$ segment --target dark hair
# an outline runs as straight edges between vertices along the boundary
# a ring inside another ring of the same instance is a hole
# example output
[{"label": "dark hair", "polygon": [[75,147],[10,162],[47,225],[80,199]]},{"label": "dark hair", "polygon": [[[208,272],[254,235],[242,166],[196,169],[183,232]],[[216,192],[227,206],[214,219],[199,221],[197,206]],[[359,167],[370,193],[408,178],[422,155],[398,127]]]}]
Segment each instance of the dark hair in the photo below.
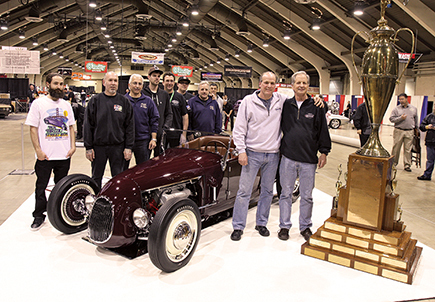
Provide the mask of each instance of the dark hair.
[{"label": "dark hair", "polygon": [[406,93],[402,93],[398,95],[398,98],[403,97],[407,98],[408,97]]},{"label": "dark hair", "polygon": [[47,83],[51,84],[52,78],[56,76],[61,77],[63,80],[63,76],[61,74],[55,73],[51,73],[47,75],[46,80]]},{"label": "dark hair", "polygon": [[163,74],[163,78],[162,78],[164,82],[165,77],[170,76],[174,78],[174,82],[175,80],[175,75],[174,74],[170,72],[167,72]]},{"label": "dark hair", "polygon": [[219,86],[215,83],[209,83],[211,84],[208,86],[212,87],[210,86],[214,86],[218,87]]}]

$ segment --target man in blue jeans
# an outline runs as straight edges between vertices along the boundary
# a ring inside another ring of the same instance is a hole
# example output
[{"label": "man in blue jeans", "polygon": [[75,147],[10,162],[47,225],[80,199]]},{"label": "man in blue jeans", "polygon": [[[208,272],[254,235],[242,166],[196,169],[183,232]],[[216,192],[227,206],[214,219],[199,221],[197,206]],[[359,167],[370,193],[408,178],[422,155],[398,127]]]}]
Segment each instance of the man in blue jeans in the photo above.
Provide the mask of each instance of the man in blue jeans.
[{"label": "man in blue jeans", "polygon": [[273,93],[276,87],[277,77],[273,72],[265,72],[260,79],[260,90],[246,96],[240,104],[238,114],[233,132],[233,136],[237,152],[239,153],[238,160],[242,166],[242,170],[239,182],[239,189],[236,198],[233,213],[233,220],[232,222],[234,231],[231,235],[232,240],[237,241],[241,239],[246,223],[248,208],[252,190],[258,171],[261,170],[261,192],[257,207],[256,224],[255,229],[259,232],[261,236],[269,236],[270,233],[266,226],[268,221],[270,207],[273,196],[273,183],[275,178],[279,160],[280,132],[280,125],[282,106],[287,96],[277,93]]},{"label": "man in blue jeans", "polygon": [[[312,224],[311,218],[313,205],[312,191],[314,187],[315,172],[317,167],[321,168],[327,163],[327,156],[331,149],[331,141],[325,115],[323,108],[316,107],[312,98],[307,95],[310,80],[308,75],[303,71],[293,73],[292,80],[292,84],[295,95],[293,98],[286,100],[283,106],[281,124],[281,128],[283,135],[281,142],[281,151],[282,157],[280,167],[280,182],[282,187],[282,191],[279,202],[280,212],[280,230],[278,234],[279,239],[284,240],[289,240],[289,230],[292,225],[291,220],[292,196],[295,180],[299,176],[301,198],[300,203],[299,228],[301,234],[307,242],[312,234],[310,228]],[[321,152],[318,159],[317,152]]]}]

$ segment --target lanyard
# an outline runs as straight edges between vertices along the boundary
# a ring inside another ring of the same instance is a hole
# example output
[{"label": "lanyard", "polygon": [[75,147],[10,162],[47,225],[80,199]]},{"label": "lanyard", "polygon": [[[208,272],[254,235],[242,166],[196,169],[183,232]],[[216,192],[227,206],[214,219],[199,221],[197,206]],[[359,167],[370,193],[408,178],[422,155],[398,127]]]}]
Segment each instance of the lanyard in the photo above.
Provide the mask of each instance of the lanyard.
[{"label": "lanyard", "polygon": [[174,90],[172,94],[171,93],[170,103],[171,103],[175,92]]}]

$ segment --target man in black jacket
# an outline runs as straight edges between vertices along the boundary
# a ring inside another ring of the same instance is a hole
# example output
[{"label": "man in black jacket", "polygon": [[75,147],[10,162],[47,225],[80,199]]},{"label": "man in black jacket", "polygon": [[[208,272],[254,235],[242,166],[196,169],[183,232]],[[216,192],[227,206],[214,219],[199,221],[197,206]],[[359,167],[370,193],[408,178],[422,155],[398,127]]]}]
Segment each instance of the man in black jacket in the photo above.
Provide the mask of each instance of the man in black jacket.
[{"label": "man in black jacket", "polygon": [[[278,234],[279,239],[286,240],[289,238],[289,230],[292,225],[291,220],[292,194],[296,179],[299,175],[301,197],[300,204],[299,227],[300,233],[307,242],[312,234],[310,228],[312,224],[311,218],[313,205],[312,191],[314,187],[316,168],[321,168],[327,163],[327,156],[331,149],[331,141],[326,120],[324,109],[315,106],[313,99],[307,95],[309,84],[309,76],[303,71],[293,73],[292,80],[292,84],[295,95],[293,98],[286,100],[283,106],[281,124],[281,128],[283,135],[281,142],[281,151],[282,157],[280,165],[280,182],[282,187],[282,191],[279,202],[280,212],[280,230]],[[319,159],[316,155],[320,152]]]},{"label": "man in black jacket", "polygon": [[107,160],[109,161],[112,177],[118,174],[124,170],[124,160],[130,160],[132,155],[132,149],[134,142],[134,117],[132,105],[126,97],[117,93],[118,85],[118,76],[113,72],[108,72],[103,79],[103,84],[105,87],[105,91],[92,97],[86,108],[84,128],[84,145],[86,149],[86,157],[92,164],[92,178],[96,181],[100,188]]},{"label": "man in black jacket", "polygon": [[424,118],[419,128],[423,132],[427,131],[425,140],[427,155],[426,170],[422,176],[417,177],[418,180],[431,180],[431,176],[434,168],[435,152],[435,116],[433,112]]},{"label": "man in black jacket", "polygon": [[159,124],[157,136],[157,146],[154,150],[154,156],[158,156],[161,151],[163,129],[169,129],[172,124],[172,115],[173,117],[172,109],[170,103],[170,98],[168,93],[163,89],[159,88],[160,76],[164,73],[155,65],[149,69],[148,73],[149,85],[145,87],[143,91],[145,95],[150,97],[154,101],[158,108],[160,118],[159,119]]},{"label": "man in black jacket", "polygon": [[371,131],[371,125],[367,110],[366,103],[364,102],[357,107],[355,115],[353,119],[358,135],[359,133],[361,147],[364,146],[368,139],[370,135]]}]

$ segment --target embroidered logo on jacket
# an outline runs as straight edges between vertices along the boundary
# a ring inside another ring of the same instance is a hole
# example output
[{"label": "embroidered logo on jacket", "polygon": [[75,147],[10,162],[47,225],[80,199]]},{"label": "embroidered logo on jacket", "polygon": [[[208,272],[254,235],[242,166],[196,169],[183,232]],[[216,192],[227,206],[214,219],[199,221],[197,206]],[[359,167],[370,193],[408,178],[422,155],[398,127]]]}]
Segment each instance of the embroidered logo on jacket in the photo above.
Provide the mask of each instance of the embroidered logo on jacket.
[{"label": "embroidered logo on jacket", "polygon": [[305,117],[310,119],[314,118],[314,114],[312,113],[307,113],[306,115],[305,113]]},{"label": "embroidered logo on jacket", "polygon": [[122,106],[117,104],[114,105],[114,110],[118,112],[122,112]]},{"label": "embroidered logo on jacket", "polygon": [[210,109],[214,111],[214,106],[212,105],[210,105]]},{"label": "embroidered logo on jacket", "polygon": [[142,103],[141,102],[140,107],[143,108],[147,109],[147,104],[146,103]]}]

